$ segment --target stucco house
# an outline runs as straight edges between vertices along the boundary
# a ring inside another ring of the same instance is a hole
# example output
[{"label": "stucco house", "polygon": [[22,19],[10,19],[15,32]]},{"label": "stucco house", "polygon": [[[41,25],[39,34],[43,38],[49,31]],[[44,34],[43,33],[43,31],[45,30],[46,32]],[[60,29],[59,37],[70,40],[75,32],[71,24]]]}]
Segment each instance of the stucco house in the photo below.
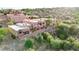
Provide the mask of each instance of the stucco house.
[{"label": "stucco house", "polygon": [[34,29],[37,30],[43,29],[45,25],[45,23],[39,20],[28,20],[26,19],[22,22],[24,23],[17,23],[13,25],[8,25],[8,26],[10,29],[11,33],[13,33],[16,37],[20,38],[20,39],[25,37],[27,35],[33,32],[32,30]]},{"label": "stucco house", "polygon": [[23,14],[7,14],[7,17],[14,20],[16,23],[13,25],[8,25],[8,27],[9,27],[11,32],[17,37],[20,38],[24,38],[24,36],[29,34],[33,32],[32,30],[39,30],[44,28],[46,24],[45,23],[42,19],[41,21],[40,18],[35,19],[37,18],[33,19],[27,17]]},{"label": "stucco house", "polygon": [[46,24],[45,23],[45,22],[39,19],[32,19],[28,20],[27,19],[23,20],[24,23],[28,23],[31,24],[32,27],[37,29],[38,30],[44,28]]},{"label": "stucco house", "polygon": [[[14,35],[19,38],[24,38],[24,36],[31,33],[30,28],[31,25],[30,24],[18,23],[14,25],[8,25],[10,32]],[[26,27],[26,25],[27,25],[27,26]]]}]

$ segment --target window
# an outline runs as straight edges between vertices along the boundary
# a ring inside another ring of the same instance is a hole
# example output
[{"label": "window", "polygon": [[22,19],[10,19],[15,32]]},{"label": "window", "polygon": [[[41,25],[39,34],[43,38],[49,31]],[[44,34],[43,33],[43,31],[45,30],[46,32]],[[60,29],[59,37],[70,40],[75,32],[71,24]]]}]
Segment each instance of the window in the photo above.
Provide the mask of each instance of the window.
[{"label": "window", "polygon": [[45,24],[44,21],[43,24]]},{"label": "window", "polygon": [[19,34],[23,33],[21,32],[23,31],[19,30]]},{"label": "window", "polygon": [[42,23],[39,23],[39,25],[42,25]]},{"label": "window", "polygon": [[29,34],[29,31],[27,31],[22,33],[24,33],[24,35]]}]

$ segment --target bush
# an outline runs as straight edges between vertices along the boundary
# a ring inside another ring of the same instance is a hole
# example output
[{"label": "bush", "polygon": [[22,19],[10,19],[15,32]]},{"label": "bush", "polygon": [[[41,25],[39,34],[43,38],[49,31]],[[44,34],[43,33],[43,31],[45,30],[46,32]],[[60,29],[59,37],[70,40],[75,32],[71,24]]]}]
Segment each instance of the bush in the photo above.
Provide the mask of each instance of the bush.
[{"label": "bush", "polygon": [[78,33],[79,35],[79,29],[78,25],[71,25],[70,29],[69,30],[70,35],[75,35],[75,37]]},{"label": "bush", "polygon": [[54,39],[52,35],[50,33],[46,32],[42,33],[44,40],[48,42],[49,44],[50,42],[51,41],[49,40]]},{"label": "bush", "polygon": [[70,43],[71,42],[73,50],[79,50],[79,42],[76,38],[70,37],[67,39]]},{"label": "bush", "polygon": [[56,31],[57,37],[59,37],[60,39],[64,39],[63,40],[68,38],[69,34],[69,25],[65,24],[60,24],[62,25],[58,25]]},{"label": "bush", "polygon": [[11,33],[11,35],[12,39],[16,39],[17,37]]},{"label": "bush", "polygon": [[43,36],[41,35],[43,34],[38,34],[35,38],[38,43],[42,44],[44,40]]},{"label": "bush", "polygon": [[63,49],[66,50],[72,50],[73,44],[72,43],[68,41],[64,41],[63,44]]},{"label": "bush", "polygon": [[12,25],[16,22],[12,19],[8,19],[7,25],[8,23],[8,25]]},{"label": "bush", "polygon": [[76,40],[74,37],[71,36],[67,38],[68,41],[72,43]]},{"label": "bush", "polygon": [[54,40],[53,38],[51,41],[50,47],[51,46],[52,49],[59,50],[62,48],[62,42],[64,41],[57,39]]},{"label": "bush", "polygon": [[45,20],[46,24],[46,26],[50,26],[50,25],[52,21],[49,17],[48,20]]},{"label": "bush", "polygon": [[79,52],[79,41],[74,41],[73,45],[73,49],[76,50],[78,50]]},{"label": "bush", "polygon": [[33,43],[32,39],[27,39],[25,42],[24,47],[28,49],[31,48],[33,48]]},{"label": "bush", "polygon": [[0,42],[1,42],[7,37],[9,33],[7,28],[0,28]]},{"label": "bush", "polygon": [[63,23],[71,25],[72,24],[76,24],[76,21],[74,20],[63,20]]}]

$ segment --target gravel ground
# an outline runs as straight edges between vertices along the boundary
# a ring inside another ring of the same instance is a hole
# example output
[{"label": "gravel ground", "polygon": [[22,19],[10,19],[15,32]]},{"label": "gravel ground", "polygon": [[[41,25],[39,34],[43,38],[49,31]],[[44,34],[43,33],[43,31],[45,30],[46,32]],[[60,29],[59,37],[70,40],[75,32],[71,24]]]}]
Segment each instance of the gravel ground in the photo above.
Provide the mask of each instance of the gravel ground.
[{"label": "gravel ground", "polygon": [[20,40],[12,39],[8,39],[4,41],[3,41],[0,46],[0,51],[23,51],[24,49],[24,45],[23,47],[24,41]]}]

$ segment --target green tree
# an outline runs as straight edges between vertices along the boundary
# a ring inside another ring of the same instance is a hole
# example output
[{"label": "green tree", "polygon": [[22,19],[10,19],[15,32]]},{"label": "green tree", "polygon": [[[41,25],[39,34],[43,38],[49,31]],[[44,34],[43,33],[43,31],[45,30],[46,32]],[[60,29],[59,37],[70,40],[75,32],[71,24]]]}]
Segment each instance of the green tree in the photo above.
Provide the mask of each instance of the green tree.
[{"label": "green tree", "polygon": [[67,41],[71,42],[72,44],[76,39],[73,37],[71,36],[67,38]]},{"label": "green tree", "polygon": [[79,41],[77,40],[73,42],[73,49],[79,51]]},{"label": "green tree", "polygon": [[7,28],[0,28],[0,42],[2,42],[7,36],[8,34],[9,36],[9,32]]},{"label": "green tree", "polygon": [[51,35],[51,34],[47,32],[43,32],[42,34],[45,41],[49,43],[50,43],[50,40],[55,38]]},{"label": "green tree", "polygon": [[31,40],[34,40],[30,38],[26,40],[24,46],[26,49],[33,48],[33,41]]},{"label": "green tree", "polygon": [[3,13],[5,15],[10,13],[11,9],[2,9],[1,8],[0,13]]},{"label": "green tree", "polygon": [[69,34],[69,25],[65,24],[60,24],[61,25],[58,25],[56,30],[56,34],[60,39],[64,39],[63,40],[68,38]]},{"label": "green tree", "polygon": [[66,50],[72,50],[73,45],[70,41],[64,40],[63,45],[63,49]]},{"label": "green tree", "polygon": [[38,34],[35,38],[37,42],[41,44],[44,43],[44,39],[42,35],[43,34]]},{"label": "green tree", "polygon": [[63,41],[59,39],[51,39],[50,45],[52,49],[57,50],[58,50],[62,49],[62,45]]},{"label": "green tree", "polygon": [[73,26],[72,24],[69,30],[70,35],[74,36],[73,35],[75,36],[79,34],[79,28],[77,24],[74,24]]}]

